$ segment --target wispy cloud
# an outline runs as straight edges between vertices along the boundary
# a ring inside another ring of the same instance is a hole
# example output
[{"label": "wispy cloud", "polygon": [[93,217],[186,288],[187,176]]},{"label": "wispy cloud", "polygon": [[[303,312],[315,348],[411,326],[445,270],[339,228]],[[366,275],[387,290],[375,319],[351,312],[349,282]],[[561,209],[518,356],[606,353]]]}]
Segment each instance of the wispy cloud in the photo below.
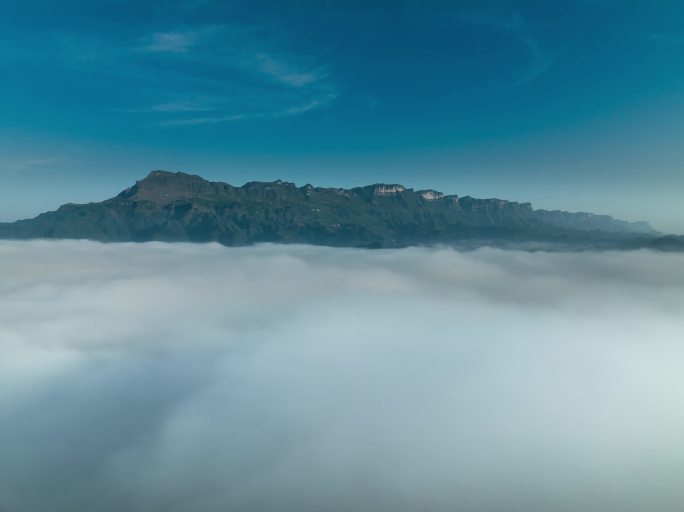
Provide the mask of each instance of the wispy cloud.
[{"label": "wispy cloud", "polygon": [[270,110],[265,111],[222,116],[190,117],[192,118],[164,120],[159,123],[162,126],[185,126],[208,124],[214,124],[228,122],[241,121],[253,119],[273,119],[294,116],[329,105],[337,97],[335,93],[330,93],[328,96],[314,99],[306,103],[290,107],[283,110],[276,111]]},{"label": "wispy cloud", "polygon": [[[192,86],[179,88],[178,97],[148,106],[128,111],[163,116],[155,121],[158,126],[185,126],[223,123],[248,119],[270,119],[297,115],[330,105],[340,95],[328,67],[318,62],[312,57],[288,49],[287,41],[281,36],[276,37],[259,27],[247,27],[224,25],[206,25],[190,30],[172,30],[154,33],[141,39],[144,43],[141,49],[150,56],[164,59],[164,73],[170,66],[178,77],[171,83],[192,82]],[[212,112],[211,116],[190,116],[199,112]],[[166,87],[165,92],[167,97],[173,98],[173,94]]]},{"label": "wispy cloud", "polygon": [[19,172],[44,168],[48,168],[52,166],[65,163],[65,159],[61,157],[51,156],[25,157],[10,157],[0,156],[0,171]]},{"label": "wispy cloud", "polygon": [[327,76],[327,72],[322,68],[311,70],[302,70],[293,68],[292,66],[267,54],[259,53],[255,57],[258,69],[267,76],[271,77],[277,81],[293,87],[303,87],[318,82]]},{"label": "wispy cloud", "polygon": [[[105,76],[135,94],[122,94],[110,103],[103,104],[101,111],[116,115],[127,122],[148,126],[178,126],[295,116],[331,105],[339,95],[339,89],[330,67],[318,59],[314,52],[299,50],[286,33],[273,27],[247,26],[236,24],[205,24],[189,26],[170,26],[145,33],[138,30],[125,39],[115,39],[107,32],[98,35],[50,32],[41,40],[28,42],[23,55],[12,55],[13,59],[50,58],[59,63],[59,68],[74,72]],[[204,117],[199,113],[212,113]]]},{"label": "wispy cloud", "polygon": [[209,111],[214,110],[210,107],[194,103],[190,103],[174,102],[172,103],[164,103],[155,105],[151,107],[151,110],[155,112],[198,112]]},{"label": "wispy cloud", "polygon": [[530,29],[524,16],[518,12],[508,15],[501,14],[497,11],[460,11],[457,15],[458,20],[463,23],[479,25],[508,34],[522,43],[528,51],[529,63],[510,83],[506,84],[506,88],[513,88],[522,86],[531,82],[548,70],[553,64],[556,54],[543,48],[538,39]]},{"label": "wispy cloud", "polygon": [[187,102],[179,101],[172,101],[174,102],[160,103],[151,105],[147,107],[119,109],[118,112],[129,113],[148,113],[171,114],[186,113],[209,112],[214,110],[214,108],[207,104],[203,104],[198,101]]},{"label": "wispy cloud", "polygon": [[193,31],[177,32],[179,31],[172,31],[170,32],[160,32],[154,33],[149,36],[145,45],[141,49],[145,51],[154,52],[178,52],[183,53],[188,52],[191,47],[196,43],[198,34]]}]

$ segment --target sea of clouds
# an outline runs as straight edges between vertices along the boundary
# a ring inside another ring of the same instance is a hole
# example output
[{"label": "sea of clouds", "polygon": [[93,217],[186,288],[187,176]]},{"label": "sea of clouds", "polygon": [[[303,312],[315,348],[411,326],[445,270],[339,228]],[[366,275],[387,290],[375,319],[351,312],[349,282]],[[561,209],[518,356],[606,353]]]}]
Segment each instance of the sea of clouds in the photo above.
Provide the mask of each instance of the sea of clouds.
[{"label": "sea of clouds", "polygon": [[182,244],[110,244],[36,241],[0,243],[0,512],[147,511],[181,512],[268,511],[477,511],[488,512],[621,511],[681,511],[684,495],[684,255],[649,252],[530,252],[483,249],[468,252],[419,248],[381,251],[269,245],[244,248]]}]

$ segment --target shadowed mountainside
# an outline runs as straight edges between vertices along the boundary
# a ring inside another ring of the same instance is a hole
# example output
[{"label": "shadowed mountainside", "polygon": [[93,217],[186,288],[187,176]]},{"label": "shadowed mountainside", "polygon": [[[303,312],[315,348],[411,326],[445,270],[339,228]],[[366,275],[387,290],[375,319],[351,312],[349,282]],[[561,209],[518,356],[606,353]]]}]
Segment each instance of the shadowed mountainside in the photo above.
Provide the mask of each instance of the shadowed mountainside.
[{"label": "shadowed mountainside", "polygon": [[552,242],[580,246],[639,246],[653,243],[659,235],[647,222],[626,222],[604,215],[541,210],[534,210],[530,204],[496,199],[478,199],[445,194],[432,190],[415,191],[396,184],[379,184],[349,189],[316,187],[309,185],[299,187],[287,182],[251,182],[239,187],[219,182],[210,182],[196,175],[153,170],[146,178],[112,198],[98,203],[62,205],[58,210],[42,214],[35,218],[0,225],[0,237],[18,239],[47,238],[87,239],[103,241],[167,241],[216,242],[235,246],[261,242],[304,243],[338,246],[371,247],[400,247],[421,244]]}]

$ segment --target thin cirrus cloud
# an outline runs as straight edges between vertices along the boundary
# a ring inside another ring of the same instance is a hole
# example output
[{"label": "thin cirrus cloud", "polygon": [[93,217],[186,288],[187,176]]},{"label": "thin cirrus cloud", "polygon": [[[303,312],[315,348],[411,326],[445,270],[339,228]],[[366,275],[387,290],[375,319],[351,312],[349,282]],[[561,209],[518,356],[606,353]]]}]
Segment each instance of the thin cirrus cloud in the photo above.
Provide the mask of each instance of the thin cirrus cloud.
[{"label": "thin cirrus cloud", "polygon": [[303,87],[318,82],[327,76],[327,72],[323,69],[312,70],[303,72],[292,68],[268,55],[263,54],[257,54],[255,59],[259,68],[262,72],[278,81],[293,87]]},{"label": "thin cirrus cloud", "polygon": [[[276,30],[268,30],[263,27],[244,27],[236,25],[210,25],[186,29],[164,30],[122,39],[113,36],[113,32],[98,34],[81,34],[56,31],[46,33],[42,39],[27,40],[21,52],[15,52],[12,58],[23,63],[48,59],[57,75],[82,76],[78,83],[88,87],[87,98],[92,104],[91,112],[115,114],[119,119],[144,126],[169,126],[291,116],[330,106],[339,95],[339,88],[329,66],[322,63],[314,56],[292,49],[289,39]],[[212,113],[206,116],[197,116],[202,112]]]},{"label": "thin cirrus cloud", "polygon": [[547,71],[553,64],[556,57],[556,53],[543,48],[538,39],[529,27],[525,17],[517,12],[507,15],[494,11],[459,11],[456,15],[457,20],[462,23],[481,26],[505,33],[516,40],[526,48],[529,58],[528,64],[504,84],[504,88],[510,89],[526,85]]},{"label": "thin cirrus cloud", "polygon": [[166,103],[158,104],[153,106],[148,110],[155,112],[200,112],[211,111],[212,108],[197,103],[177,102],[172,102],[170,103]]},{"label": "thin cirrus cloud", "polygon": [[679,477],[684,469],[684,378],[681,373],[684,290],[681,255],[646,252],[535,253],[486,249],[470,252],[418,248],[384,251],[277,245],[231,248],[216,245],[120,244],[33,241],[0,243],[0,447],[0,509],[15,512],[154,510],[212,512],[224,510],[341,511],[524,511],[679,512],[684,495]]},{"label": "thin cirrus cloud", "polygon": [[68,161],[65,157],[50,156],[24,157],[17,157],[9,156],[7,157],[0,155],[0,172],[22,172],[30,170],[43,169],[49,169],[57,164],[65,163]]},{"label": "thin cirrus cloud", "polygon": [[[300,114],[330,105],[339,96],[328,67],[313,62],[311,58],[284,51],[282,41],[277,42],[256,35],[260,29],[225,26],[210,26],[190,31],[156,32],[144,38],[137,51],[174,64],[180,79],[187,78],[189,84],[194,84],[196,99],[189,101],[174,100],[132,110],[160,114],[179,114],[156,120],[159,126],[195,125],[254,119],[270,119]],[[210,116],[183,116],[195,112],[213,112]],[[194,96],[191,90],[176,93],[185,98]],[[184,66],[193,70],[184,73]],[[198,67],[206,73],[197,72]],[[174,92],[166,91],[167,96]]]},{"label": "thin cirrus cloud", "polygon": [[329,93],[327,96],[315,99],[303,104],[297,105],[280,110],[272,110],[252,112],[251,113],[214,117],[209,116],[193,117],[182,119],[173,119],[164,121],[160,121],[160,125],[167,126],[197,125],[220,123],[253,119],[275,119],[284,117],[295,116],[316,109],[326,106],[332,102],[336,97],[336,93]]},{"label": "thin cirrus cloud", "polygon": [[152,52],[177,52],[186,53],[194,45],[198,37],[198,33],[194,31],[189,31],[185,32],[161,32],[155,33],[150,36],[148,44],[144,45],[142,50]]}]

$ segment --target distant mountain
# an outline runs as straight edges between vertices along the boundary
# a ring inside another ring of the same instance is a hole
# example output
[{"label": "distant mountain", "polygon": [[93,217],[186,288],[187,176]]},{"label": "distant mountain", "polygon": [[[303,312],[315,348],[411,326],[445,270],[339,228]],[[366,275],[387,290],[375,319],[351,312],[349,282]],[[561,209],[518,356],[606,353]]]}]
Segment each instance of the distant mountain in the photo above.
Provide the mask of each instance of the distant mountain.
[{"label": "distant mountain", "polygon": [[58,210],[42,214],[35,218],[0,225],[0,238],[28,239],[33,238],[89,239],[103,241],[166,241],[215,242],[235,246],[261,242],[304,243],[337,246],[370,247],[401,247],[419,244],[468,244],[472,245],[547,242],[590,247],[641,246],[654,242],[660,235],[647,223],[616,220],[609,216],[558,211],[534,210],[530,204],[496,199],[479,199],[446,195],[434,190],[413,190],[397,184],[378,184],[349,189],[316,187],[309,185],[299,187],[287,182],[251,182],[239,187],[219,182],[210,182],[196,175],[153,170],[146,178],[112,198],[98,203],[62,205]]},{"label": "distant mountain", "polygon": [[662,250],[660,251],[680,252],[684,251],[684,236],[669,235],[665,236],[659,237],[648,242],[647,247],[653,249]]}]

